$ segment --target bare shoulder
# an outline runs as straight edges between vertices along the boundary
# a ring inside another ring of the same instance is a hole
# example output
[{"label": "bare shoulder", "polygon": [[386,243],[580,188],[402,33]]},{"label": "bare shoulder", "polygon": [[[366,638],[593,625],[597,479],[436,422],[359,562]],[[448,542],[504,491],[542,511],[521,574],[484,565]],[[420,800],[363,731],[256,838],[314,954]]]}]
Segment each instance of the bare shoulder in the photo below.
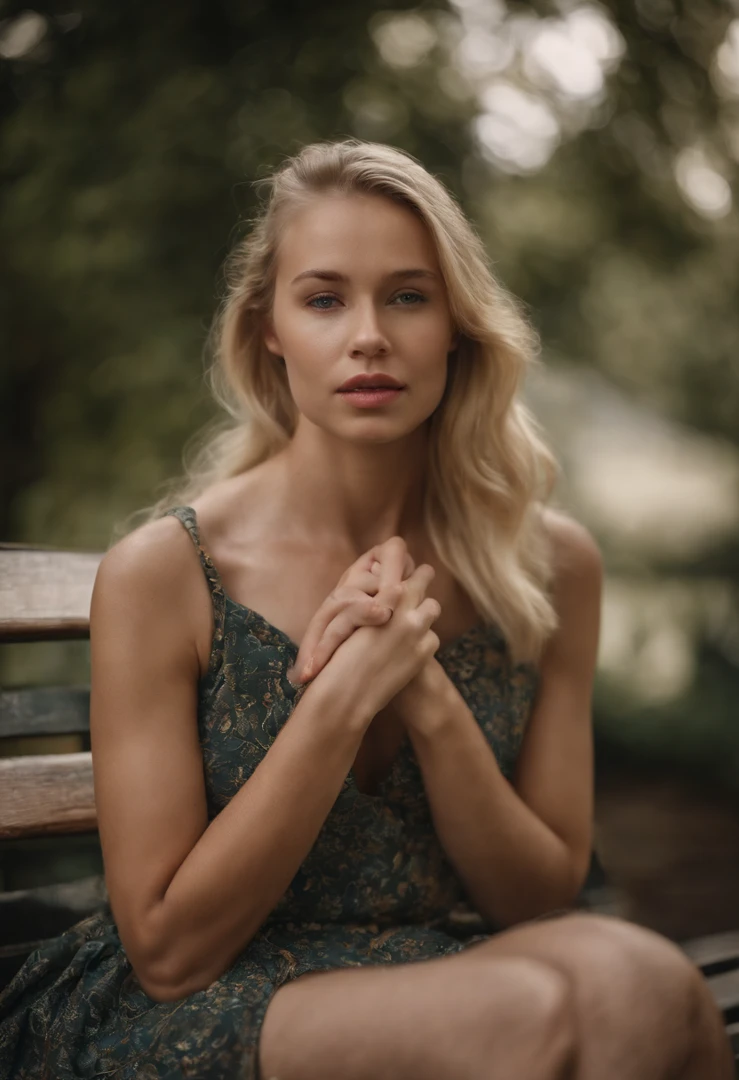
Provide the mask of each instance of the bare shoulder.
[{"label": "bare shoulder", "polygon": [[180,522],[170,516],[146,523],[125,536],[110,548],[101,560],[96,585],[128,587],[137,586],[160,593],[171,588],[182,587],[183,576],[192,572],[193,542]]},{"label": "bare shoulder", "polygon": [[134,636],[141,645],[163,647],[165,642],[190,665],[195,664],[201,674],[207,668],[212,636],[212,604],[205,577],[199,565],[192,539],[179,521],[171,516],[144,524],[117,542],[104,556],[100,563],[93,590],[90,614],[92,643],[124,636]]},{"label": "bare shoulder", "polygon": [[543,667],[559,671],[566,670],[579,672],[586,681],[591,680],[595,667],[599,640],[603,578],[603,559],[597,543],[589,530],[581,523],[559,510],[544,508],[543,517],[552,548],[553,570],[550,598],[557,615],[558,626],[549,641],[544,658]]},{"label": "bare shoulder", "polygon": [[603,560],[598,544],[588,528],[560,510],[545,506],[542,510],[542,516],[547,535],[551,544],[554,568],[555,582],[565,582],[570,585],[577,581],[599,585],[603,574]]}]

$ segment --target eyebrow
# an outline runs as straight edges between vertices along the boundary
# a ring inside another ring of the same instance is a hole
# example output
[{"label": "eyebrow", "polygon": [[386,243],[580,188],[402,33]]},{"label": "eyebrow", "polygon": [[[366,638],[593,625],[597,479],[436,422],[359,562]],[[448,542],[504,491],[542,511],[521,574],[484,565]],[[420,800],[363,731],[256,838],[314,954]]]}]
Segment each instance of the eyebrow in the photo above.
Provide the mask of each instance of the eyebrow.
[{"label": "eyebrow", "polygon": [[[328,281],[349,282],[348,276],[337,271],[317,269],[309,269],[298,274],[291,283],[293,285],[303,279],[310,277]],[[399,269],[388,274],[387,278],[394,280],[403,280],[413,278],[419,278],[438,279],[438,274],[428,269],[422,268]]]}]

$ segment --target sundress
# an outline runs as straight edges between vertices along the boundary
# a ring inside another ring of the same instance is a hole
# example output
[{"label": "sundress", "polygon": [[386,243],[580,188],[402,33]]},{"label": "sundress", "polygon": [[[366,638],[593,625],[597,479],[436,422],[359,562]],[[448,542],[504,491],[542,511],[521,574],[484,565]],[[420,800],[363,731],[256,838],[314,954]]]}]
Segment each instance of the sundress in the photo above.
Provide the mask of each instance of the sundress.
[{"label": "sundress", "polygon": [[[462,951],[500,929],[483,923],[484,933],[455,936],[449,913],[474,910],[435,833],[421,773],[408,735],[375,794],[362,793],[350,771],[314,844],[278,904],[230,967],[209,986],[177,1001],[157,1002],[143,990],[124,950],[109,905],[36,949],[0,995],[0,1080],[90,1080],[101,1077],[123,1080],[229,1080],[260,1080],[258,1049],[261,1025],[271,997],[285,983],[307,973],[376,964],[416,962]],[[214,609],[214,633],[209,667],[199,683],[197,722],[203,757],[209,822],[213,820],[249,778],[306,690],[290,683],[286,673],[297,656],[298,644],[258,613],[226,595],[216,567],[200,541],[195,510],[184,505],[171,510],[193,538],[211,592]],[[436,656],[480,725],[505,777],[511,779],[537,688],[538,672],[534,664],[513,664],[503,635],[494,624],[480,623],[438,649]]]}]

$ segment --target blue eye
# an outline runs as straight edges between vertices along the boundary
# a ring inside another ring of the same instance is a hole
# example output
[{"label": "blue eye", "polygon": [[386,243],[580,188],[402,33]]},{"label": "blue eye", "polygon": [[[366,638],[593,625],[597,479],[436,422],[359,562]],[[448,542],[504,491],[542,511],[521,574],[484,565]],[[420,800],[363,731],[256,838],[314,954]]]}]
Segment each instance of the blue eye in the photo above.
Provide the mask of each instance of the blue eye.
[{"label": "blue eye", "polygon": [[[311,298],[308,302],[308,306],[313,306],[319,301],[331,301],[337,299],[329,294],[324,294]],[[321,306],[316,308],[316,310],[329,310],[328,307]]]},{"label": "blue eye", "polygon": [[[314,310],[331,310],[333,301],[338,299],[330,294],[321,294],[311,298],[306,302],[308,306],[314,307]],[[406,298],[410,298],[411,303],[403,302],[399,306],[414,306],[418,303],[423,303],[427,302],[427,298],[420,293],[408,291],[405,291],[396,295],[393,302]]]},{"label": "blue eye", "polygon": [[[413,292],[403,292],[396,297],[396,299],[400,299],[402,297],[410,297],[413,301],[426,302],[426,297],[419,293]],[[409,306],[411,305],[404,304],[400,306]]]}]

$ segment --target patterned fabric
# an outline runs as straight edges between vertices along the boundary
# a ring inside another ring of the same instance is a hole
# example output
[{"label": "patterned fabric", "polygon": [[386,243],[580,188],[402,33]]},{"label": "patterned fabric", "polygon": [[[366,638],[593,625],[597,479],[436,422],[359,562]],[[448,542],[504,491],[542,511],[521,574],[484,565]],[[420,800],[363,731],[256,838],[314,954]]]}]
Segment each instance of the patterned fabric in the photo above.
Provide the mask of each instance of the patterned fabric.
[{"label": "patterned fabric", "polygon": [[[209,987],[176,1002],[157,1003],[143,991],[122,946],[110,909],[84,920],[35,951],[0,996],[0,1080],[78,1080],[101,1077],[131,1080],[258,1078],[258,1040],[267,1004],[279,986],[305,973],[354,966],[418,961],[456,952],[488,936],[455,937],[449,928],[449,912],[465,908],[465,893],[436,837],[419,767],[407,736],[377,795],[362,794],[351,770],[312,848],[278,905],[229,969]],[[215,566],[200,544],[195,512],[190,506],[171,509],[193,538],[212,594],[215,616],[210,665],[199,686],[198,729],[203,753],[209,821],[217,815],[252,774],[304,692],[285,676],[299,648],[285,633],[225,593]],[[436,655],[482,728],[504,774],[511,778],[539,677],[533,665],[512,665],[501,633],[493,626],[480,624],[439,649]]]}]

